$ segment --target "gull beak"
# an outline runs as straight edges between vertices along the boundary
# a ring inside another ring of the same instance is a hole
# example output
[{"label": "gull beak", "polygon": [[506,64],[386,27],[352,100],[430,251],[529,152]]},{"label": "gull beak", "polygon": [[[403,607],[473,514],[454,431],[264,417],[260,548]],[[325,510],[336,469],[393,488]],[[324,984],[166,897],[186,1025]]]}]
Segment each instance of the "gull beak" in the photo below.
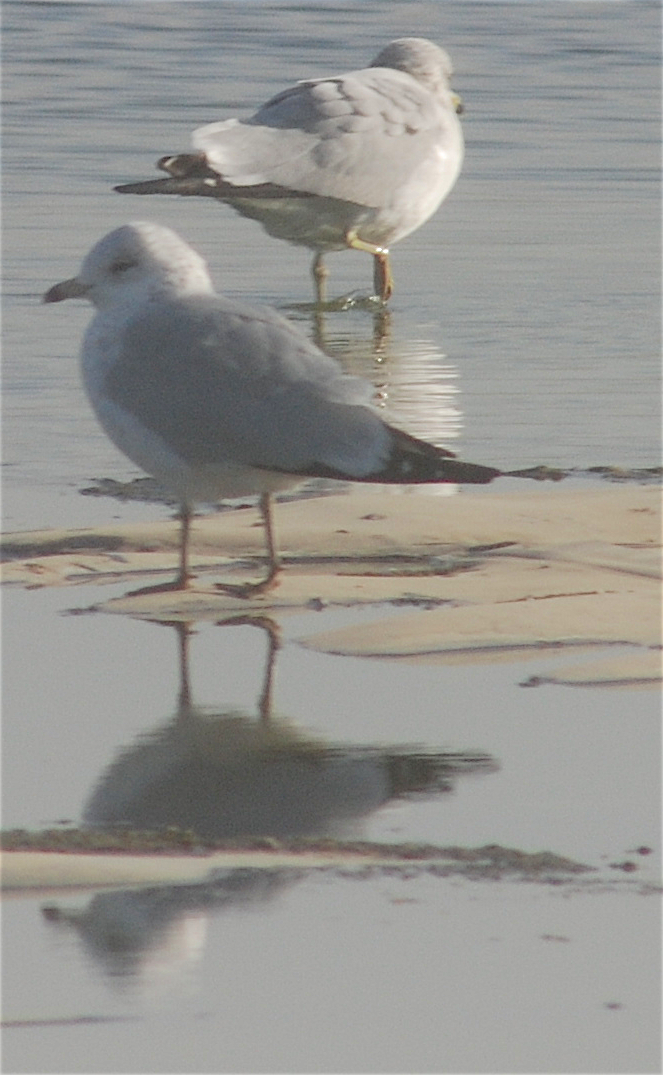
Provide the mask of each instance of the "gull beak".
[{"label": "gull beak", "polygon": [[451,100],[455,110],[456,114],[461,115],[464,111],[464,105],[461,97],[457,94],[452,92],[451,96]]},{"label": "gull beak", "polygon": [[72,278],[56,284],[45,293],[42,300],[43,303],[53,303],[62,301],[71,298],[81,298],[86,296],[89,290],[89,286],[80,282],[78,278]]}]

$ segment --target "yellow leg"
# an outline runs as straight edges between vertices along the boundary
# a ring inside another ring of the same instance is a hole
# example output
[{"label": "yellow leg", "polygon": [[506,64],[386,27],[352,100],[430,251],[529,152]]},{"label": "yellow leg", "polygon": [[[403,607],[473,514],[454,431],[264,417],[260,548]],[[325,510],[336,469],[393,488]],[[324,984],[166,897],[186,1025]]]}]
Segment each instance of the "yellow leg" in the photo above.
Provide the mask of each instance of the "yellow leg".
[{"label": "yellow leg", "polygon": [[394,283],[389,260],[389,249],[374,244],[361,239],[351,230],[346,236],[346,242],[349,248],[370,253],[374,259],[374,285],[377,296],[384,302],[388,301],[394,291]]},{"label": "yellow leg", "polygon": [[383,302],[387,302],[392,295],[394,288],[394,281],[390,266],[389,254],[388,250],[374,255],[374,285],[376,293]]},{"label": "yellow leg", "polygon": [[316,302],[321,306],[326,300],[326,281],[329,274],[324,262],[323,253],[319,251],[314,256],[312,267],[312,272],[316,295]]}]

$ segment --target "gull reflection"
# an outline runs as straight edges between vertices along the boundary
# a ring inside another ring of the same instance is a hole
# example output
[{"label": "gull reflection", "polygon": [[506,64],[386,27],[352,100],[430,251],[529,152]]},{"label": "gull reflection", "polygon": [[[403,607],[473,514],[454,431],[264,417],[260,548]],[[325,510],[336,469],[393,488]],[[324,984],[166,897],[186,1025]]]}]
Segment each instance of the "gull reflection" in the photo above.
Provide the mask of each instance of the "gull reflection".
[{"label": "gull reflection", "polygon": [[[275,667],[280,644],[278,626],[268,618],[244,616],[225,621],[217,627],[251,626],[264,633],[266,644],[264,668],[253,712],[223,706],[203,707],[194,703],[190,680],[190,644],[194,633],[188,623],[172,623],[178,642],[180,682],[174,713],[163,725],[125,748],[108,768],[89,799],[84,816],[87,826],[129,826],[140,829],[157,829],[172,826],[194,831],[201,841],[248,837],[347,836],[356,823],[392,800],[415,795],[436,795],[448,792],[463,773],[490,773],[498,767],[489,754],[432,752],[405,746],[384,747],[331,744],[305,732],[276,712],[273,702]],[[230,868],[211,871],[203,882],[145,886],[98,893],[83,907],[42,906],[43,917],[55,928],[73,930],[85,952],[113,983],[139,992],[152,1003],[164,1003],[174,992],[175,1000],[197,988],[197,971],[206,943],[210,916],[236,909],[259,909],[305,876],[305,868]]]},{"label": "gull reflection", "polygon": [[189,678],[190,626],[174,624],[178,639],[181,689],[173,717],[123,750],[102,777],[85,807],[84,822],[93,827],[129,826],[140,829],[183,828],[208,841],[244,837],[355,837],[358,822],[394,799],[420,794],[435,795],[450,791],[455,780],[464,773],[495,769],[493,759],[481,753],[434,752],[409,746],[379,746],[330,743],[303,730],[282,715],[272,716],[273,678],[279,643],[277,626],[270,619],[240,617],[218,626],[252,625],[265,633],[267,644],[264,671],[254,713],[232,707],[200,707],[193,702]]},{"label": "gull reflection", "polygon": [[460,435],[463,425],[457,366],[451,362],[436,343],[422,335],[420,328],[415,327],[411,335],[403,336],[393,331],[393,312],[383,308],[374,313],[372,336],[367,336],[360,328],[365,322],[351,316],[334,315],[333,329],[320,320],[325,316],[318,311],[314,316],[311,334],[315,343],[342,364],[346,372],[362,377],[375,385],[377,404],[385,409],[387,420],[413,435],[442,447],[453,447],[452,441]]},{"label": "gull reflection", "polygon": [[333,303],[329,303],[324,307],[312,304],[291,304],[286,307],[286,314],[304,315],[310,313],[311,325],[311,337],[316,345],[325,352],[333,346],[334,335],[329,330],[329,311],[335,308],[337,312],[332,316],[337,317],[339,313],[354,312],[367,309],[372,313],[372,326],[373,332],[372,347],[376,356],[387,345],[391,337],[392,323],[392,311],[380,303],[376,303],[374,299],[351,294],[340,298]]},{"label": "gull reflection", "polygon": [[196,988],[195,976],[206,945],[210,914],[240,907],[244,909],[263,906],[286,887],[295,883],[300,876],[299,871],[255,868],[218,871],[209,881],[193,884],[159,885],[99,893],[83,908],[64,908],[51,904],[42,906],[43,918],[56,928],[74,930],[86,954],[108,978],[121,988],[131,984],[153,1001],[165,998],[174,986],[178,994],[184,988]]}]

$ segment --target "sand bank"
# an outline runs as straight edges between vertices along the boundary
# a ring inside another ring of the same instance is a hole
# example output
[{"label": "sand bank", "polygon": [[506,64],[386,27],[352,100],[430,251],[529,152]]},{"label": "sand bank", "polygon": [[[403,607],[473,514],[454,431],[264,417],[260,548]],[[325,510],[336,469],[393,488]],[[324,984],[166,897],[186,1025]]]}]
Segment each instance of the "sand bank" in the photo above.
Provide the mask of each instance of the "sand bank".
[{"label": "sand bank", "polygon": [[212,590],[215,580],[240,581],[260,576],[263,534],[252,508],[198,517],[193,528],[192,565],[199,577],[191,592],[131,595],[131,589],[167,579],[176,562],[178,527],[176,522],[122,525],[75,531],[42,531],[3,536],[3,582],[31,587],[127,582],[127,594],[95,605],[101,610],[154,619],[218,619],[241,612],[269,611],[272,615],[292,609],[375,604],[375,617],[367,623],[307,636],[304,644],[331,653],[420,660],[453,661],[508,659],[546,647],[615,647],[615,656],[560,669],[545,682],[645,685],[658,682],[661,674],[660,491],[650,486],[573,489],[548,486],[516,492],[483,491],[446,496],[415,490],[353,489],[348,494],[280,503],[276,509],[277,533],[285,564],[280,584],[272,593],[246,601]]}]

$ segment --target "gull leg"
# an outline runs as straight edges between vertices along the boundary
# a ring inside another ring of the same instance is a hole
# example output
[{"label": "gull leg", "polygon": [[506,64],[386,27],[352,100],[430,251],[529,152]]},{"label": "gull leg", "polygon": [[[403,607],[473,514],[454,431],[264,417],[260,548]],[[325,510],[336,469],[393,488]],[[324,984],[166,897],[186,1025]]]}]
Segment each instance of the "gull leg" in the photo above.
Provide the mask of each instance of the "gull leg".
[{"label": "gull leg", "polygon": [[263,493],[260,498],[260,510],[265,530],[267,541],[269,572],[267,578],[270,584],[275,580],[277,575],[281,569],[281,564],[276,542],[273,523],[272,504],[272,498],[270,493]]},{"label": "gull leg", "polygon": [[[264,579],[257,582],[237,585],[222,583],[214,584],[213,589],[238,598],[248,598],[265,593],[276,585],[281,568],[281,564],[276,543],[272,515],[272,499],[270,493],[264,493],[260,495],[259,507],[266,538],[268,571]],[[187,505],[182,505],[179,515],[181,522],[178,574],[174,580],[129,592],[126,596],[136,596],[188,590],[192,577],[188,569],[188,556],[191,510]]]},{"label": "gull leg", "polygon": [[373,350],[376,361],[380,362],[384,361],[386,346],[390,338],[391,332],[391,311],[383,304],[375,311],[373,319]]},{"label": "gull leg", "polygon": [[319,250],[314,257],[312,265],[312,272],[314,283],[317,304],[322,305],[326,300],[326,283],[329,273],[324,262],[324,254]]},{"label": "gull leg", "polygon": [[185,589],[192,577],[188,570],[188,556],[190,529],[191,511],[188,505],[182,503],[180,511],[180,520],[181,524],[180,535],[179,571],[174,583],[173,588],[178,589]]},{"label": "gull leg", "polygon": [[219,621],[218,626],[248,625],[258,627],[264,630],[268,637],[268,649],[261,693],[259,703],[259,712],[262,721],[268,722],[271,716],[271,709],[274,668],[276,657],[281,644],[281,634],[279,626],[267,616],[250,613],[234,616],[230,619]]},{"label": "gull leg", "polygon": [[179,567],[177,576],[174,580],[148,587],[144,587],[130,592],[125,596],[138,596],[165,592],[182,591],[188,588],[190,580],[194,577],[188,572],[188,552],[191,516],[192,512],[188,505],[182,504],[179,512],[180,526],[179,559]]},{"label": "gull leg", "polygon": [[346,242],[349,248],[367,252],[373,255],[374,261],[374,285],[376,294],[383,302],[387,302],[393,293],[394,283],[389,261],[389,248],[381,247],[359,238],[354,231],[349,231],[346,235]]},{"label": "gull leg", "polygon": [[374,255],[374,284],[376,295],[385,303],[389,300],[393,293],[394,287],[394,281],[390,266],[389,251],[383,251]]},{"label": "gull leg", "polygon": [[260,497],[259,508],[265,532],[268,557],[268,572],[265,578],[258,582],[241,585],[225,584],[221,583],[214,585],[216,589],[235,597],[248,598],[265,593],[276,585],[281,568],[281,564],[276,544],[272,516],[272,498],[270,493],[262,493]]},{"label": "gull leg", "polygon": [[272,508],[272,497],[270,493],[262,493],[260,497],[259,508],[265,532],[268,558],[268,572],[266,578],[257,583],[248,585],[244,588],[249,595],[266,592],[277,584],[277,578],[281,570],[281,563],[276,543],[273,523]]},{"label": "gull leg", "polygon": [[[267,627],[269,646],[265,669],[264,680],[259,703],[259,711],[262,722],[268,722],[271,716],[272,702],[272,694],[274,670],[276,656],[280,645],[280,639],[277,629],[272,629]],[[275,628],[275,624],[271,626]]]}]

